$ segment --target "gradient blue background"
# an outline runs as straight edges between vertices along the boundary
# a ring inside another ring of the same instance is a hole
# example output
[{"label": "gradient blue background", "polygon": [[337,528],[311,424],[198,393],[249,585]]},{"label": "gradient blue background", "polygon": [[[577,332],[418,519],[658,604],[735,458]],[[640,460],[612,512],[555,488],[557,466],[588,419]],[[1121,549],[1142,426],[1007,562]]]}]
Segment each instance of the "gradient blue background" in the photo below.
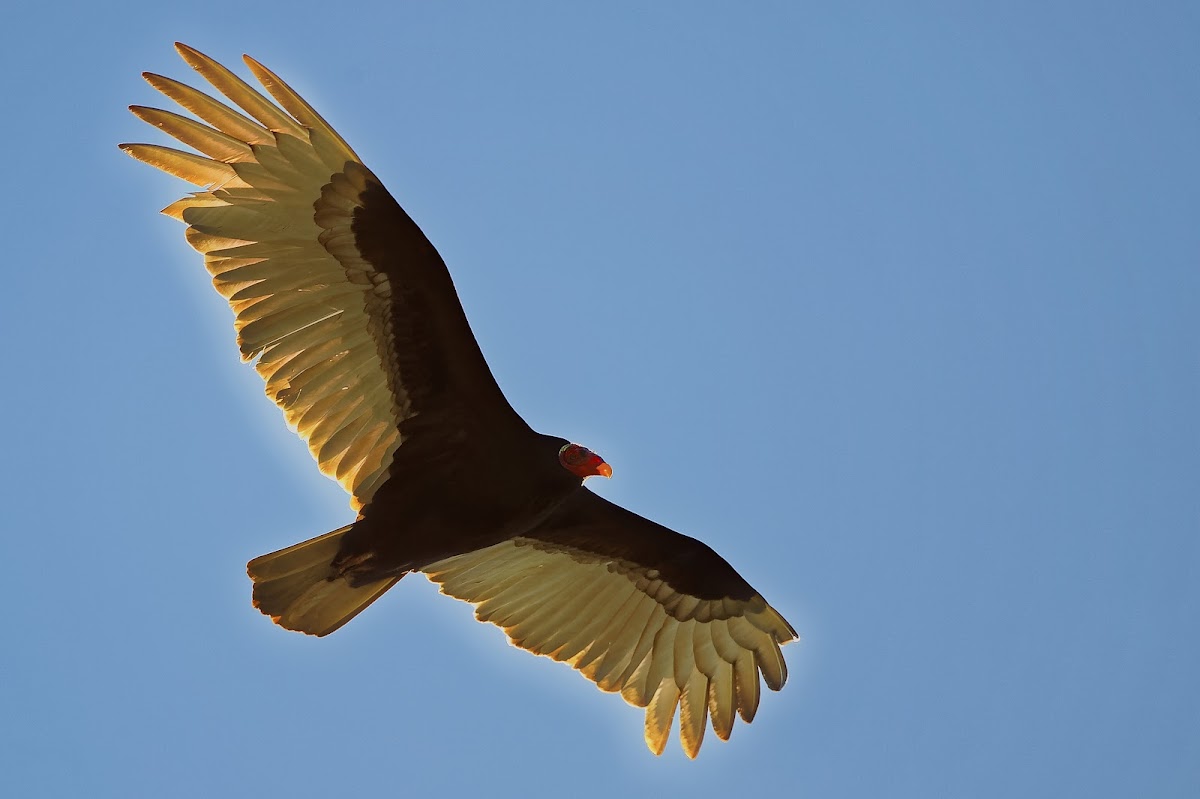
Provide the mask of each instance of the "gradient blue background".
[{"label": "gradient blue background", "polygon": [[[1200,329],[1200,8],[1194,3],[539,3],[44,4],[7,13],[2,65],[6,291],[0,293],[4,413],[0,677],[0,792],[7,796],[573,796],[1200,797]],[[486,356],[515,407],[537,428],[586,442],[616,467],[600,493],[715,546],[787,616],[805,639],[787,649],[792,681],[725,745],[709,733],[699,761],[687,762],[674,740],[658,760],[641,743],[642,714],[555,663],[521,652],[421,578],[410,578],[338,635],[320,641],[281,631],[250,607],[245,561],[350,520],[343,492],[319,474],[235,352],[230,316],[175,222],[155,214],[187,187],[120,154],[117,141],[160,140],[124,106],[157,102],[142,69],[193,80],[170,46],[178,38],[230,64],[249,51],[290,81],[345,135],[442,250]]]}]

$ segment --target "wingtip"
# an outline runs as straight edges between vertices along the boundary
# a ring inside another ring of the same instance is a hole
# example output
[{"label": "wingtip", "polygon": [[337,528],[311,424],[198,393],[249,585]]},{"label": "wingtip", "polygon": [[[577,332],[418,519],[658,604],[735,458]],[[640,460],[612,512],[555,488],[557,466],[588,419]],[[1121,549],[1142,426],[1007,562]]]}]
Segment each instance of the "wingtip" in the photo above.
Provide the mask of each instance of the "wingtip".
[{"label": "wingtip", "polygon": [[786,629],[786,633],[787,637],[782,638],[778,641],[782,645],[795,642],[799,642],[801,639],[798,633],[787,620],[780,616]]},{"label": "wingtip", "polygon": [[190,66],[198,71],[207,63],[213,61],[199,50],[181,42],[175,42],[175,48],[180,57]]},{"label": "wingtip", "polygon": [[272,81],[279,82],[279,79],[267,68],[257,60],[248,54],[243,54],[242,58],[244,63],[250,70],[253,76],[266,86],[268,81]]}]

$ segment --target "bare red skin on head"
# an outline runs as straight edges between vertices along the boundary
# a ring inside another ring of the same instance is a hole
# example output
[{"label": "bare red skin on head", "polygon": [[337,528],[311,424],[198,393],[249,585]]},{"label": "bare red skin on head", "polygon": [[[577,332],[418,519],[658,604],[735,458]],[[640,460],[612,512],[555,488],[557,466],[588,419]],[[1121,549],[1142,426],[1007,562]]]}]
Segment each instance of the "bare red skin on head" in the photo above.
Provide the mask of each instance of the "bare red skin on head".
[{"label": "bare red skin on head", "polygon": [[612,469],[600,456],[577,444],[569,444],[561,449],[559,455],[560,463],[564,468],[583,479],[593,476],[611,477]]}]

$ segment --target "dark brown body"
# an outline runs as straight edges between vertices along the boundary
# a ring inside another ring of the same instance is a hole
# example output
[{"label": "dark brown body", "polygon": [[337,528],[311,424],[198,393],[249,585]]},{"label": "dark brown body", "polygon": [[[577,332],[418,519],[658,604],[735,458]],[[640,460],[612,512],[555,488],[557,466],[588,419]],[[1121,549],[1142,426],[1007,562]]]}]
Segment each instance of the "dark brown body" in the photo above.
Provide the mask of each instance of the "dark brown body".
[{"label": "dark brown body", "polygon": [[487,547],[516,536],[529,535],[549,518],[569,495],[581,489],[582,480],[558,465],[557,453],[566,440],[540,435],[541,451],[533,458],[531,448],[474,447],[470,434],[431,458],[411,458],[403,446],[395,463],[396,474],[382,486],[343,541],[333,568],[356,584],[399,576],[450,556]]},{"label": "dark brown body", "polygon": [[475,604],[477,618],[501,626],[515,645],[568,663],[601,687],[646,710],[646,743],[660,754],[678,707],[683,750],[694,758],[709,721],[719,738],[728,738],[736,715],[749,722],[758,709],[760,678],[777,691],[787,678],[780,646],[796,637],[790,626],[729,564],[706,545],[606,501],[581,485],[587,475],[612,473],[580,469],[564,439],[535,433],[507,403],[481,353],[442,259],[423,233],[344,140],[282,80],[249,57],[247,63],[273,102],[208,57],[179,44],[180,55],[241,111],[169,78],[146,74],[149,83],[203,121],[136,105],[134,113],[200,153],[149,144],[121,145],[129,154],[201,188],[163,211],[186,224],[188,242],[202,253],[216,289],[234,310],[239,349],[264,379],[268,395],[307,444],[322,471],[346,487],[358,518],[345,527],[254,559],[248,564],[255,606],[285,628],[323,637],[340,628],[409,572],[422,572],[445,593]]}]

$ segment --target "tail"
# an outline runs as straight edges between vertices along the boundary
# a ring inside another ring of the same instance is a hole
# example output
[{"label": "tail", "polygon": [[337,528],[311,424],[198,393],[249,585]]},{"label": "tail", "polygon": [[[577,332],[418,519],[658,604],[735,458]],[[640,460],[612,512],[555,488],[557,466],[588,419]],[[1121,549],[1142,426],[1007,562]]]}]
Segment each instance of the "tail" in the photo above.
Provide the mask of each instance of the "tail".
[{"label": "tail", "polygon": [[253,605],[284,628],[322,637],[335,631],[359,613],[396,583],[401,578],[393,577],[354,587],[345,576],[340,576],[331,566],[339,550],[341,539],[354,525],[350,525],[250,561],[246,570],[253,581]]}]

